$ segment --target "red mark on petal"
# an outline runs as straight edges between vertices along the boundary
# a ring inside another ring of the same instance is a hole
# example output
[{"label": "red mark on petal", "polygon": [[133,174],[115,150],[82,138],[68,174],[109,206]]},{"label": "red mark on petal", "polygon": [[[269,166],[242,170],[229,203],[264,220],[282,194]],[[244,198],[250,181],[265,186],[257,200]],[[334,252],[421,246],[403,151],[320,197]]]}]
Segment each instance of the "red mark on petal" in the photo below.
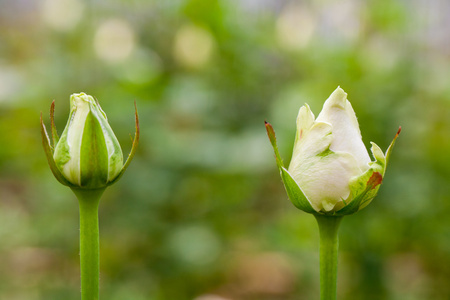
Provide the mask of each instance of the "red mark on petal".
[{"label": "red mark on petal", "polygon": [[369,179],[367,183],[367,187],[370,187],[368,188],[373,189],[382,183],[382,179],[383,179],[382,175],[378,172],[374,172],[370,178]]}]

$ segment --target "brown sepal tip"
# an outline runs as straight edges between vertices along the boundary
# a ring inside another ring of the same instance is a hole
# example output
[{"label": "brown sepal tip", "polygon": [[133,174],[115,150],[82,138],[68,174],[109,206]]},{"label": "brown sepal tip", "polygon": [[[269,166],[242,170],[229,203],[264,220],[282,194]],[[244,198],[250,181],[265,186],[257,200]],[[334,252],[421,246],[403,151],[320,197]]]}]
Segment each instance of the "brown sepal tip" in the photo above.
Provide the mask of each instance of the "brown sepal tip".
[{"label": "brown sepal tip", "polygon": [[271,124],[265,120],[264,123],[265,121],[265,126],[268,133],[269,135],[269,133],[273,135],[274,135],[274,130]]},{"label": "brown sepal tip", "polygon": [[268,136],[272,144],[274,145],[275,141],[276,141],[275,132],[271,124],[266,121],[265,120],[265,125]]}]

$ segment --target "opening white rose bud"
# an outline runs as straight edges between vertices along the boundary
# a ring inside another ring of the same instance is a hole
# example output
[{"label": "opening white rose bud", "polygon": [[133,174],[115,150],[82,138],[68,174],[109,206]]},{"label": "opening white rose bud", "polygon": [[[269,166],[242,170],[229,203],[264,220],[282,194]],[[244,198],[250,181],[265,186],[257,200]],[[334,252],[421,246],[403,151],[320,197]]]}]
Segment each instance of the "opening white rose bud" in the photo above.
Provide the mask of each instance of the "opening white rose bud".
[{"label": "opening white rose bud", "polygon": [[139,132],[138,119],[136,111],[136,133],[131,153],[124,165],[122,151],[120,145],[109,124],[106,115],[96,100],[91,96],[84,93],[70,95],[70,116],[60,139],[57,134],[53,119],[54,109],[54,101],[51,107],[51,114],[53,145],[51,145],[41,116],[41,124],[44,146],[50,166],[54,175],[60,182],[73,188],[92,189],[104,188],[117,180],[123,173],[133,157],[138,142]]},{"label": "opening white rose bud", "polygon": [[297,129],[292,157],[288,170],[283,165],[277,149],[274,131],[270,124],[266,123],[267,130],[276,155],[277,161],[286,189],[291,200],[297,207],[308,212],[313,213],[340,215],[351,214],[366,206],[375,197],[383,178],[387,161],[400,129],[387,151],[386,156],[374,142],[371,149],[375,161],[371,160],[363,142],[357,119],[346,93],[339,86],[325,102],[322,110],[316,120],[308,105],[301,107],[297,119]]}]

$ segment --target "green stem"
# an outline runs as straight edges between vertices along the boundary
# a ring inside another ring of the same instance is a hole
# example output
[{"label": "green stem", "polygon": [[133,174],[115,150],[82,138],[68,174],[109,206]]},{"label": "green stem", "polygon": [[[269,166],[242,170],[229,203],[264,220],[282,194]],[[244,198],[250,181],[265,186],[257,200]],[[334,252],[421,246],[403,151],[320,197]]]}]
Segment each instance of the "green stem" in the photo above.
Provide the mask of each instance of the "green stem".
[{"label": "green stem", "polygon": [[342,217],[327,216],[321,215],[315,215],[317,221],[319,226],[320,236],[320,300],[337,300],[337,277],[338,255],[338,230]]},{"label": "green stem", "polygon": [[81,281],[81,300],[99,300],[99,236],[98,213],[98,207],[100,198],[104,191],[104,189],[92,190],[72,189],[77,197],[79,201],[80,227],[80,259]]}]

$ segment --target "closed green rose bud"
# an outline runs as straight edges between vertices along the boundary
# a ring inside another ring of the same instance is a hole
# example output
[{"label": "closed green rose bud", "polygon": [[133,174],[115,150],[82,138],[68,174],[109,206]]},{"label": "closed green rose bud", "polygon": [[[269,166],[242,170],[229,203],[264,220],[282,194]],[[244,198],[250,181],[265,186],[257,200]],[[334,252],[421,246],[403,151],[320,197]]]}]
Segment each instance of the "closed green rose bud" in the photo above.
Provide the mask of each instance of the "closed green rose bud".
[{"label": "closed green rose bud", "polygon": [[51,171],[59,182],[71,188],[79,202],[80,230],[80,259],[81,299],[99,299],[99,272],[100,268],[98,211],[100,198],[107,187],[117,181],[123,174],[129,165],[136,151],[139,139],[139,121],[135,103],[135,117],[136,131],[131,150],[125,163],[120,145],[111,128],[104,113],[99,104],[93,97],[82,93],[70,96],[70,116],[60,139],[54,123],[54,100],[50,108],[51,130],[51,140],[48,134],[41,115],[41,132],[44,149]]},{"label": "closed green rose bud", "polygon": [[289,197],[295,206],[309,213],[331,215],[344,215],[351,214],[367,206],[376,195],[385,173],[385,169],[395,140],[400,132],[400,129],[385,154],[374,142],[371,149],[374,160],[371,160],[363,142],[356,116],[345,92],[339,86],[326,101],[321,112],[316,120],[308,105],[301,107],[297,119],[297,130],[292,158],[288,170],[284,167],[277,148],[275,134],[270,124],[266,123],[266,127],[270,140],[275,151],[277,163]]},{"label": "closed green rose bud", "polygon": [[123,173],[132,159],[137,145],[139,134],[138,118],[136,113],[136,134],[131,152],[124,166],[121,147],[108,122],[106,115],[96,100],[91,96],[84,93],[70,95],[70,115],[66,126],[60,138],[57,135],[53,120],[54,106],[52,102],[51,113],[53,145],[51,145],[41,117],[41,124],[44,146],[50,166],[54,175],[60,182],[73,188],[90,189],[101,189],[115,182]]},{"label": "closed green rose bud", "polygon": [[53,157],[58,168],[64,177],[72,184],[80,187],[91,188],[100,188],[105,186],[119,174],[123,166],[123,156],[121,148],[118,141],[109,125],[105,114],[98,103],[92,96],[81,93],[71,95],[70,100],[70,113],[68,122],[59,141],[56,146]]}]

